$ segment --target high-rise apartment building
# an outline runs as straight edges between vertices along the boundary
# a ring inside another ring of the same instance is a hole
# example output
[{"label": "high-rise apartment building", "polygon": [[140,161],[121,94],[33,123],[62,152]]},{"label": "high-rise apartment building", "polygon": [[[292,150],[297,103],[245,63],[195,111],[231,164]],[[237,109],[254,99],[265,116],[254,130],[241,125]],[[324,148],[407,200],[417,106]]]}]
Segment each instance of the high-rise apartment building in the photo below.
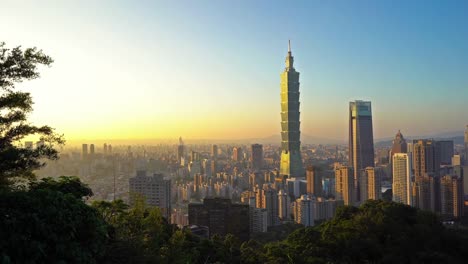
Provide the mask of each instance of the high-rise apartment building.
[{"label": "high-rise apartment building", "polygon": [[356,191],[357,199],[359,199],[359,178],[362,170],[368,167],[374,167],[374,153],[373,130],[371,102],[367,101],[358,101],[350,102],[349,111],[349,166],[354,168],[354,184]]},{"label": "high-rise apartment building", "polygon": [[136,199],[143,198],[147,205],[159,207],[164,217],[170,220],[171,210],[171,180],[166,180],[162,174],[155,174],[152,176],[147,176],[146,171],[137,171],[137,176],[129,179],[130,204],[133,205]]},{"label": "high-rise apartment building", "polygon": [[103,153],[106,154],[107,154],[108,150],[108,148],[107,143],[104,143],[103,146]]},{"label": "high-rise apartment building", "polygon": [[314,226],[314,206],[315,198],[309,196],[305,194],[306,195],[301,195],[301,197],[295,200],[294,209],[295,220],[296,222],[305,226]]},{"label": "high-rise apartment building", "polygon": [[342,166],[335,169],[335,194],[336,200],[343,200],[345,205],[354,205],[355,201],[355,197],[354,178],[353,168],[346,166]]},{"label": "high-rise apartment building", "polygon": [[441,215],[445,220],[450,220],[461,217],[463,214],[463,193],[462,180],[456,176],[448,175],[441,177],[440,189],[441,205]]},{"label": "high-rise apartment building", "polygon": [[242,161],[243,157],[243,155],[242,148],[238,147],[234,147],[232,153],[232,160],[235,161]]},{"label": "high-rise apartment building", "polygon": [[259,170],[263,168],[263,146],[260,144],[253,144],[252,146],[251,144],[252,155],[252,159],[251,157],[252,163],[252,169],[257,170]]},{"label": "high-rise apartment building", "polygon": [[361,195],[360,199],[361,203],[371,199],[373,200],[377,200],[381,198],[381,177],[382,171],[378,168],[371,167],[367,167],[367,168],[361,171],[360,186],[360,195]]},{"label": "high-rise apartment building", "polygon": [[177,150],[177,161],[180,165],[182,162],[182,160],[184,156],[184,143],[182,139],[182,137],[180,137],[179,140],[179,144]]},{"label": "high-rise apartment building", "polygon": [[282,140],[281,145],[281,150],[280,173],[282,176],[293,177],[303,177],[305,173],[301,156],[300,147],[300,107],[299,98],[300,94],[299,89],[299,72],[296,71],[294,67],[294,57],[292,56],[290,43],[286,60],[286,66],[284,71],[281,75],[281,126],[282,130],[281,135]]},{"label": "high-rise apartment building", "polygon": [[213,146],[212,144],[211,151],[211,156],[213,160],[217,160],[218,152],[218,146],[214,144]]},{"label": "high-rise apartment building", "polygon": [[253,234],[251,233],[267,232],[268,223],[267,210],[263,208],[256,208],[256,206],[255,197],[249,197],[250,217],[250,233]]},{"label": "high-rise apartment building", "polygon": [[315,168],[311,166],[308,166],[306,170],[307,191],[307,194],[317,197],[321,197],[323,189],[322,184],[322,180],[320,176],[317,172]]},{"label": "high-rise apartment building", "polygon": [[90,144],[90,155],[93,156],[95,155],[95,145],[94,144]]},{"label": "high-rise apartment building", "polygon": [[239,238],[242,241],[246,241],[249,239],[250,227],[250,209],[248,204],[232,204],[231,199],[223,198],[205,198],[202,203],[191,203],[188,205],[189,219],[189,224],[191,225],[208,226],[210,236],[217,234],[223,236],[228,234],[232,234]]},{"label": "high-rise apartment building", "polygon": [[392,190],[393,195],[392,197],[392,201],[402,203],[408,205],[413,205],[412,198],[412,160],[411,153],[396,153],[393,155],[392,166],[392,173],[393,177]]},{"label": "high-rise apartment building", "polygon": [[420,209],[438,212],[440,211],[440,193],[439,189],[440,185],[439,177],[440,163],[440,146],[436,141],[430,140],[415,140],[413,143],[413,161],[414,177],[415,177],[413,189],[414,200],[413,201],[415,206]]},{"label": "high-rise apartment building", "polygon": [[82,158],[85,159],[88,157],[88,144],[82,144]]},{"label": "high-rise apartment building", "polygon": [[256,197],[256,208],[265,208],[267,211],[267,216],[268,226],[275,226],[279,224],[278,201],[279,203],[277,191],[267,184],[264,184],[263,189],[257,190]]},{"label": "high-rise apartment building", "polygon": [[291,203],[289,195],[283,190],[280,190],[278,193],[278,215],[281,221],[282,220],[283,221],[291,219],[290,203]]}]

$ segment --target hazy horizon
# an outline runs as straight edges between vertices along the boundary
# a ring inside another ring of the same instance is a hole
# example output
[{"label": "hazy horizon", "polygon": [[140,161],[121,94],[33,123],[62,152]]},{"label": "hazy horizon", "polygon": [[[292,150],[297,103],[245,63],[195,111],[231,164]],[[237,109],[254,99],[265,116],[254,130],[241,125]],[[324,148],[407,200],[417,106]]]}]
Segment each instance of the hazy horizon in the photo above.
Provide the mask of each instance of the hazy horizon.
[{"label": "hazy horizon", "polygon": [[233,140],[270,137],[280,133],[280,73],[284,68],[288,38],[291,40],[296,69],[300,72],[301,129],[303,134],[313,137],[347,141],[348,132],[348,103],[356,99],[371,100],[373,109],[374,135],[376,139],[393,137],[399,129],[406,135],[426,135],[463,130],[468,121],[468,112],[464,111],[468,94],[468,51],[468,31],[467,2],[434,2],[428,6],[425,1],[368,1],[352,2],[299,1],[285,5],[280,2],[218,1],[177,2],[85,1],[8,1],[3,1],[0,28],[7,46],[37,47],[56,60],[51,68],[41,68],[41,78],[17,86],[32,93],[35,104],[31,119],[36,125],[47,124],[54,128],[70,142],[91,140],[101,138],[108,140],[166,138]]}]

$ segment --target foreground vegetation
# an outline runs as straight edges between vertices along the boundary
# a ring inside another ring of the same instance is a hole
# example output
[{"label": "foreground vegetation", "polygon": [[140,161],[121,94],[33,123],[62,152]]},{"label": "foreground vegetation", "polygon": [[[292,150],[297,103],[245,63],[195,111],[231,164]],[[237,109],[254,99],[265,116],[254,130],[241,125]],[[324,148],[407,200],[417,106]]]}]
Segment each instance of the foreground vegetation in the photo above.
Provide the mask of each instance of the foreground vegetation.
[{"label": "foreground vegetation", "polygon": [[315,227],[297,229],[285,239],[276,242],[262,243],[252,240],[242,243],[233,236],[215,237],[209,240],[199,238],[168,223],[157,208],[146,207],[142,201],[131,209],[120,200],[109,202],[102,201],[87,205],[84,201],[93,192],[76,177],[62,177],[57,180],[49,178],[33,182],[28,190],[1,190],[0,195],[0,263],[365,263],[463,263],[468,257],[468,234],[464,231],[445,228],[434,214],[392,202],[370,200],[360,207],[341,207],[333,219]]}]

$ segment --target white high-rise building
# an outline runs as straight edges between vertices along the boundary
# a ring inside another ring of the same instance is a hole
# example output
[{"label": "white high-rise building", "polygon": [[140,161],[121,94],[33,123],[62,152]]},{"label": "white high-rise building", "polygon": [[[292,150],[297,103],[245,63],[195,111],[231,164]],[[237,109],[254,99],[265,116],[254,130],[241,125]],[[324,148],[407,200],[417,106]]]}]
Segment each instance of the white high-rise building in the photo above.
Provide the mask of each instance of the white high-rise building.
[{"label": "white high-rise building", "polygon": [[392,188],[393,194],[392,201],[409,205],[413,205],[412,198],[412,153],[396,153],[393,157],[392,163],[393,177],[393,181]]},{"label": "white high-rise building", "polygon": [[310,196],[306,195],[302,195],[300,198],[295,201],[295,220],[296,222],[305,226],[314,226],[314,213],[315,209],[314,208],[315,198],[311,198]]},{"label": "white high-rise building", "polygon": [[280,190],[278,193],[278,208],[279,218],[283,221],[292,219],[291,218],[290,203],[291,203],[289,195],[283,190]]}]

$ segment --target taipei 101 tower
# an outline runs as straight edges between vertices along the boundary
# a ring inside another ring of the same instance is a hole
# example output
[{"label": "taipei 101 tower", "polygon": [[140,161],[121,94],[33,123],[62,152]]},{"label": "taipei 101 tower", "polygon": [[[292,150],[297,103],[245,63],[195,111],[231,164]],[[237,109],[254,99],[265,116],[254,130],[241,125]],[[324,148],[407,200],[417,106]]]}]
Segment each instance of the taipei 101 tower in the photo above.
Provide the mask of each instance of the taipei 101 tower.
[{"label": "taipei 101 tower", "polygon": [[286,66],[284,71],[281,75],[281,125],[282,129],[281,136],[282,140],[281,145],[281,152],[280,175],[290,177],[303,177],[305,173],[303,166],[300,149],[300,130],[299,93],[299,72],[296,71],[294,67],[294,59],[292,55],[290,41],[286,60]]}]

